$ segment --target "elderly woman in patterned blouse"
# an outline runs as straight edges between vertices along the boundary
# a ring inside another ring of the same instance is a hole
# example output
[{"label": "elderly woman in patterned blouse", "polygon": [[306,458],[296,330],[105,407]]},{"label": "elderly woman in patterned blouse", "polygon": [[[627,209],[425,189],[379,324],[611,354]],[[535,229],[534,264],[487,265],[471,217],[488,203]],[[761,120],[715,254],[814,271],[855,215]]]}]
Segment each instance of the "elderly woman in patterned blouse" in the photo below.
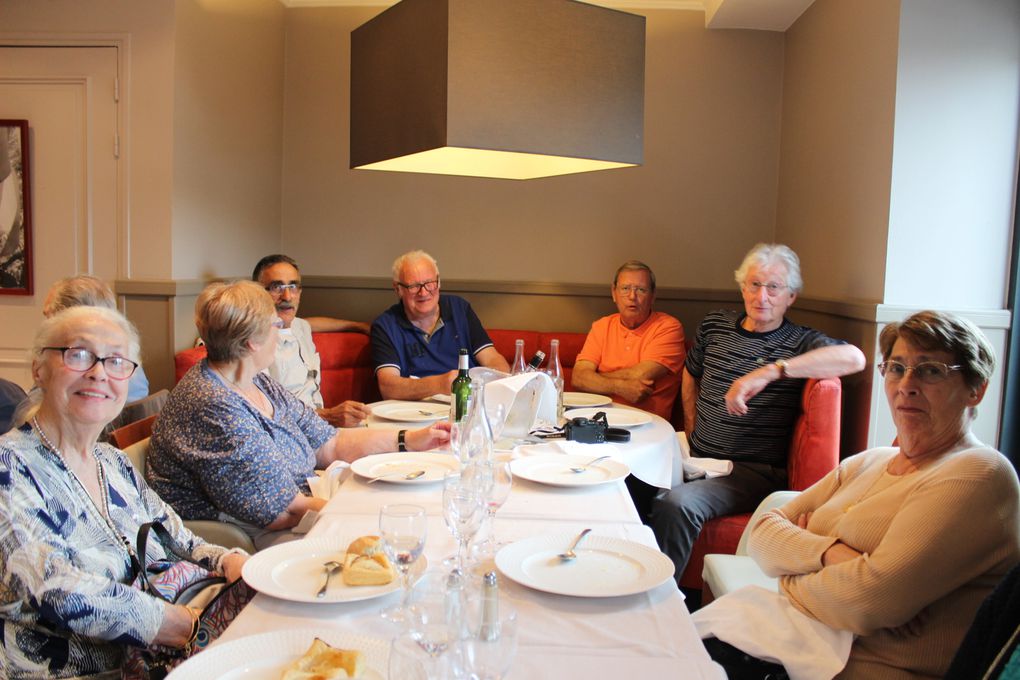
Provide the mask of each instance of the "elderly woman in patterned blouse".
[{"label": "elderly woman in patterned blouse", "polygon": [[156,423],[148,463],[149,482],[186,519],[211,519],[236,523],[251,535],[258,549],[294,536],[289,531],[308,510],[319,510],[326,501],[308,495],[306,478],[336,460],[350,461],[370,453],[401,450],[428,450],[444,444],[449,439],[449,423],[411,431],[334,428],[263,371],[274,361],[279,322],[271,296],[254,281],[242,281],[212,284],[201,293],[196,303],[196,323],[209,357],[193,367],[176,386]]},{"label": "elderly woman in patterned blouse", "polygon": [[[143,522],[160,521],[195,560],[236,580],[248,555],[207,544],[184,527],[179,518],[150,488],[121,452],[96,440],[103,427],[117,415],[126,401],[128,382],[138,363],[139,341],[133,326],[116,311],[103,308],[74,306],[43,322],[35,341],[32,371],[37,387],[35,402],[24,414],[20,426],[0,438],[0,616],[3,650],[0,654],[0,678],[119,677],[126,645],[185,647],[194,629],[195,613],[183,606],[170,605],[131,586],[130,546]],[[149,559],[168,559],[161,546],[150,541]]]}]

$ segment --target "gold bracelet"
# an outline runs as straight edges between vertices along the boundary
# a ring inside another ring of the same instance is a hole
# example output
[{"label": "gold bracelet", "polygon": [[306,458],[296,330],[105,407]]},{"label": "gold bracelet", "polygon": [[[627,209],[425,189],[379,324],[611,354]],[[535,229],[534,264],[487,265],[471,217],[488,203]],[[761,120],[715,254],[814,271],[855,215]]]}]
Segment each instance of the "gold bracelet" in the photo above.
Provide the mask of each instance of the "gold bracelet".
[{"label": "gold bracelet", "polygon": [[199,634],[201,621],[200,618],[201,611],[199,609],[191,607],[185,605],[185,607],[191,616],[192,618],[192,629],[184,647],[187,648],[194,644]]}]

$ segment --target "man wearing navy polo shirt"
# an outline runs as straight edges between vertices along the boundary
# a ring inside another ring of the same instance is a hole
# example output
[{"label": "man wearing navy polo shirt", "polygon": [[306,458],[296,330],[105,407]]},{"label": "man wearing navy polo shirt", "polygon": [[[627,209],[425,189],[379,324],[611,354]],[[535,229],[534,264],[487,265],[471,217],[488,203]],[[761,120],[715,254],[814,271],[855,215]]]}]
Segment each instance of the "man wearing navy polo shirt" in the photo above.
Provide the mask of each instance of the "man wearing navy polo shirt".
[{"label": "man wearing navy polo shirt", "polygon": [[427,252],[416,250],[401,255],[393,264],[393,287],[400,300],[377,318],[371,326],[372,357],[381,394],[386,399],[420,400],[438,393],[448,393],[456,376],[459,350],[463,348],[469,350],[470,366],[480,365],[507,372],[509,367],[504,357],[498,352],[467,301],[457,296],[440,295],[440,279],[437,263]]}]

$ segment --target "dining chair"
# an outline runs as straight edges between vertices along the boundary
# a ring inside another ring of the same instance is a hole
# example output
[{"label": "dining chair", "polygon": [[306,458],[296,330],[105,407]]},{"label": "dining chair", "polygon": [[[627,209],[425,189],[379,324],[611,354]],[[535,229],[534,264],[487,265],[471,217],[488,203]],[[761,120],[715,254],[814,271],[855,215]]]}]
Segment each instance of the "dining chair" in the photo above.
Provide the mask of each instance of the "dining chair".
[{"label": "dining chair", "polygon": [[[240,548],[251,554],[255,553],[256,549],[250,537],[241,528],[229,523],[211,520],[185,520],[184,525],[191,531],[209,543],[229,548]],[[147,455],[151,439],[149,435],[141,439],[121,448],[137,470],[144,475]],[[151,433],[151,421],[148,427]],[[150,417],[153,421],[155,416]]]},{"label": "dining chair", "polygon": [[[157,415],[154,414],[118,428],[109,433],[109,440],[112,445],[122,450],[138,442],[151,436],[153,428]],[[138,469],[144,471],[143,467]]]},{"label": "dining chair", "polygon": [[703,606],[715,598],[747,585],[755,585],[778,592],[778,579],[766,576],[751,557],[747,556],[747,546],[751,529],[762,514],[787,503],[798,495],[800,491],[776,491],[766,497],[755,510],[741,535],[735,554],[709,554],[704,556],[702,575],[703,583],[701,604]]}]

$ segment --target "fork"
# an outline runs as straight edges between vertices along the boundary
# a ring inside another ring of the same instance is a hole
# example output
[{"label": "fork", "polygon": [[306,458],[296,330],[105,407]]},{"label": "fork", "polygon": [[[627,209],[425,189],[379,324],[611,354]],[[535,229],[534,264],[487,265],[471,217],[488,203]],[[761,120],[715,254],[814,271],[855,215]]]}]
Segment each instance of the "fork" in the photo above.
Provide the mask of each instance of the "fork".
[{"label": "fork", "polygon": [[576,467],[571,467],[569,468],[572,472],[577,473],[581,473],[585,471],[597,463],[603,460],[607,459],[611,457],[610,455],[604,455],[593,460],[583,465]]}]

